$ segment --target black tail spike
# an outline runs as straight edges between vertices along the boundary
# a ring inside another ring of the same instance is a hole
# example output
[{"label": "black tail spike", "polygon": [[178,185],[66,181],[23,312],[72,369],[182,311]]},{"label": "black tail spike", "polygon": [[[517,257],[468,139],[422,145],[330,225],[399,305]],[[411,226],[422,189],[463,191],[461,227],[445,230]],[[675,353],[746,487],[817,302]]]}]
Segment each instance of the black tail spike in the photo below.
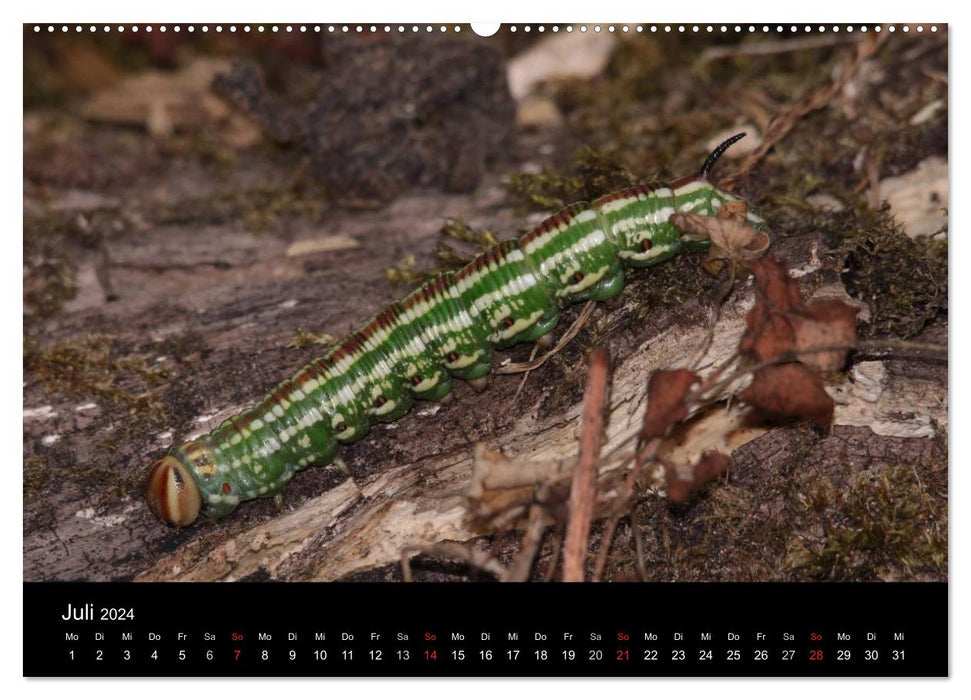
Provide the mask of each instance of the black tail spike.
[{"label": "black tail spike", "polygon": [[746,136],[746,132],[742,132],[729,138],[716,147],[706,159],[700,172],[702,178],[706,179],[709,173],[719,159],[729,147]]}]

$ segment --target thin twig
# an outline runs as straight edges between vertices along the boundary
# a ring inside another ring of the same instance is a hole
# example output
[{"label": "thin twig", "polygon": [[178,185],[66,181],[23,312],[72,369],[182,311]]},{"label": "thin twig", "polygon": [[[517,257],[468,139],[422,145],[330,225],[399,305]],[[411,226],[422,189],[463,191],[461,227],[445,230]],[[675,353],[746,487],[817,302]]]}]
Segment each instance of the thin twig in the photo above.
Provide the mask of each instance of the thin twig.
[{"label": "thin twig", "polygon": [[553,548],[547,568],[543,576],[543,581],[548,582],[553,580],[562,549],[562,527],[558,527],[554,535],[552,544]]},{"label": "thin twig", "polygon": [[578,333],[589,317],[595,306],[595,301],[588,301],[583,308],[579,316],[564,335],[552,349],[536,360],[524,363],[511,363],[495,370],[496,374],[509,374],[527,372],[537,369],[553,356],[560,352]]},{"label": "thin twig", "polygon": [[633,493],[634,487],[645,466],[653,461],[662,441],[660,437],[653,438],[636,453],[634,466],[629,472],[620,495],[615,502],[613,512],[607,522],[597,555],[592,579],[595,583],[600,581],[606,565],[606,561],[616,528],[620,520],[627,512],[627,505]]},{"label": "thin twig", "polygon": [[629,522],[634,543],[637,568],[642,582],[648,581],[648,576],[645,564],[645,557],[641,531],[637,516],[638,509],[636,503],[632,508],[632,513]]},{"label": "thin twig", "polygon": [[544,533],[550,522],[550,518],[543,507],[538,504],[533,504],[530,508],[528,523],[520,550],[512,566],[502,581],[523,582],[527,580],[531,571]]},{"label": "thin twig", "polygon": [[857,73],[863,62],[873,54],[889,33],[871,34],[856,42],[854,54],[845,61],[840,75],[828,85],[822,88],[812,91],[801,100],[773,119],[763,134],[762,141],[758,147],[744,159],[735,171],[719,182],[720,187],[730,189],[756,165],[772,147],[784,138],[804,116],[825,106]]},{"label": "thin twig", "polygon": [[[517,404],[519,396],[524,388],[529,376],[530,371],[523,372],[523,377],[518,386],[513,398],[512,404]],[[540,344],[535,344],[532,348],[528,362],[532,364],[540,348]]]},{"label": "thin twig", "polygon": [[715,302],[712,318],[706,331],[705,337],[701,342],[687,365],[688,368],[697,369],[697,364],[703,359],[705,354],[710,347],[713,340],[716,326],[721,314],[724,305],[732,291],[736,280],[737,265],[735,260],[731,261],[729,278],[726,285],[720,290]]},{"label": "thin twig", "polygon": [[592,352],[585,391],[580,440],[579,460],[573,474],[569,503],[569,517],[564,546],[563,582],[582,582],[584,578],[584,569],[588,548],[588,541],[596,494],[597,465],[604,422],[604,409],[606,401],[610,359],[609,352],[604,348],[597,348]]}]

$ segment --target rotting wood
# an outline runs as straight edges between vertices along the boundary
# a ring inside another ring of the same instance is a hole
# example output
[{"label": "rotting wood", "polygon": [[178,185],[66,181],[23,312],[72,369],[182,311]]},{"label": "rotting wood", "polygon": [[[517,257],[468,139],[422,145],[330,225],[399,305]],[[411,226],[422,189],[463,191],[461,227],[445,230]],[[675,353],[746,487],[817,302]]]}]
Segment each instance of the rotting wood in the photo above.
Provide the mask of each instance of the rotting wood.
[{"label": "rotting wood", "polygon": [[[310,470],[298,476],[284,513],[274,515],[268,503],[254,504],[223,521],[174,533],[147,513],[138,480],[149,458],[174,440],[172,429],[145,435],[125,452],[131,488],[118,499],[83,487],[69,476],[53,499],[25,504],[25,579],[103,579],[128,576],[146,580],[232,580],[260,573],[284,580],[332,580],[398,561],[402,547],[417,541],[468,540],[488,533],[471,519],[464,496],[472,471],[472,444],[479,439],[504,450],[508,456],[555,463],[576,452],[578,405],[544,414],[541,409],[554,393],[558,369],[545,368],[534,376],[520,405],[506,406],[519,377],[497,378],[493,389],[473,398],[460,389],[458,399],[447,407],[421,406],[396,425],[377,428],[364,442],[347,450],[356,480],[327,487],[327,470]],[[706,332],[702,313],[686,314],[685,309],[653,308],[650,325],[622,323],[608,334],[618,361],[604,454],[637,430],[645,378],[652,370],[685,362]],[[194,381],[209,381],[190,390],[216,389],[208,414],[226,407],[227,391],[219,379],[243,338],[267,337],[267,329],[276,328],[279,349],[254,362],[262,382],[269,385],[300,362],[293,353],[281,350],[296,324],[284,303],[294,292],[268,286],[251,301],[207,322],[211,374],[196,373]],[[875,403],[856,398],[846,420],[856,426],[867,422],[872,407],[875,424],[919,422],[923,434],[936,422],[946,422],[946,408],[936,378],[894,374],[887,376],[887,395]],[[89,456],[111,428],[106,416],[79,423],[74,404],[29,386],[27,404],[51,408],[25,424],[25,436],[39,441],[57,433],[60,441]],[[733,351],[752,297],[744,289],[728,301],[702,366],[712,366]],[[800,283],[812,284],[818,264],[817,240],[787,240],[777,252],[802,272]],[[904,388],[913,399],[912,420],[900,415],[889,398]],[[258,397],[259,389],[253,387],[227,403],[243,404]],[[599,311],[607,320],[622,321],[629,309]],[[240,327],[237,319],[253,313],[262,320]],[[363,313],[344,315],[349,325]]]}]

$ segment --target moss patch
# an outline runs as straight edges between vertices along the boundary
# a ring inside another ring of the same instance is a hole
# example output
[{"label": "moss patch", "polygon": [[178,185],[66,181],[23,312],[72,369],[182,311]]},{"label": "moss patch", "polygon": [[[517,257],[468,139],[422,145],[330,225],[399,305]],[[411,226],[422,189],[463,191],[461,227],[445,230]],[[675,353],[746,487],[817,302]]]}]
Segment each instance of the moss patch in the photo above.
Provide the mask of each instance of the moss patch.
[{"label": "moss patch", "polygon": [[542,210],[558,210],[573,202],[588,201],[635,184],[638,180],[621,162],[594,148],[584,146],[576,151],[567,167],[562,170],[545,170],[540,174],[511,173],[507,186],[511,195],[525,207]]},{"label": "moss patch", "polygon": [[25,347],[24,368],[42,382],[51,392],[143,410],[163,411],[156,389],[169,375],[170,368],[166,361],[153,359],[150,355],[129,354],[116,337],[103,334],[87,334],[58,342],[43,348],[35,348],[31,342]]},{"label": "moss patch", "polygon": [[75,221],[61,214],[51,214],[34,217],[25,217],[23,237],[24,247],[24,265],[23,296],[25,316],[29,320],[52,316],[60,310],[64,302],[74,298],[77,292],[77,266],[72,248],[79,243],[90,246],[95,242],[84,234]]},{"label": "moss patch", "polygon": [[298,326],[294,337],[286,343],[286,348],[299,349],[312,345],[317,345],[325,347],[331,347],[336,345],[339,341],[339,339],[325,332],[315,334],[307,330],[300,326]]},{"label": "moss patch", "polygon": [[419,268],[416,258],[413,254],[407,254],[393,267],[385,271],[386,278],[391,282],[416,286],[424,283],[441,273],[459,268],[470,262],[475,256],[499,243],[499,237],[489,229],[475,230],[462,220],[463,219],[446,219],[440,231],[442,237],[460,243],[458,248],[443,240],[438,241],[434,249],[434,254],[437,264],[430,268]]},{"label": "moss patch", "polygon": [[[811,484],[801,503],[803,520],[811,518],[824,523],[822,535],[792,532],[787,543],[786,563],[796,577],[817,580],[866,580],[931,575],[937,578],[945,578],[947,565],[947,514],[938,500],[946,492],[946,465],[939,461],[928,465],[894,464],[875,473],[865,472],[853,475],[845,486],[838,488],[828,477]],[[918,469],[931,481],[932,493],[925,492]]]},{"label": "moss patch", "polygon": [[[759,440],[779,440],[783,457],[761,467],[743,455],[726,479],[709,485],[687,506],[675,508],[662,499],[648,498],[639,505],[637,522],[646,551],[646,569],[656,581],[718,581],[722,580],[795,581],[947,580],[947,465],[946,436],[916,452],[913,441],[901,440],[899,445],[875,451],[873,458],[861,458],[852,442],[866,443],[867,428],[841,429],[824,438],[806,426],[775,431]],[[614,573],[623,577],[637,571],[629,529],[619,534],[613,548]],[[754,442],[741,451],[755,456]]]},{"label": "moss patch", "polygon": [[242,222],[250,232],[263,233],[277,230],[284,222],[301,217],[312,222],[322,221],[326,206],[321,189],[305,180],[301,170],[291,181],[281,186],[271,186],[212,193],[202,197],[182,199],[175,205],[158,207],[146,213],[146,217],[158,225],[198,224],[220,224],[228,222]]},{"label": "moss patch", "polygon": [[890,215],[888,208],[884,207],[851,228],[834,253],[842,271],[841,278],[849,294],[869,304],[872,319],[868,335],[890,335],[902,338],[911,338],[920,334],[927,324],[941,314],[946,314],[948,305],[948,264],[946,239],[937,237],[914,240],[908,237]]}]

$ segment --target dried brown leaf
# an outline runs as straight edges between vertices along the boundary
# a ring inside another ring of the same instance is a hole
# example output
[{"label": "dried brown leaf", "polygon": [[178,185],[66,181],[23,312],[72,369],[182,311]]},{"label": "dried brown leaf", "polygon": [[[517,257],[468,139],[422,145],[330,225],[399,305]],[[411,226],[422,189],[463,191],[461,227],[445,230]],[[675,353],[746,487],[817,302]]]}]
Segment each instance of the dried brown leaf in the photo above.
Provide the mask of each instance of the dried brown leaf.
[{"label": "dried brown leaf", "polygon": [[770,308],[779,311],[785,311],[794,309],[804,306],[801,293],[795,280],[790,276],[786,267],[776,259],[770,256],[762,259],[753,266],[758,298],[765,302]]},{"label": "dried brown leaf", "polygon": [[753,266],[756,286],[755,291],[755,303],[747,316],[746,331],[740,342],[739,350],[761,362],[770,361],[796,349],[796,332],[789,312],[804,308],[801,293],[794,279],[790,277],[786,268],[774,257],[766,257],[756,262]]},{"label": "dried brown leaf", "polygon": [[756,301],[747,318],[747,327],[739,346],[740,351],[761,362],[767,362],[791,353],[799,353],[817,347],[846,346],[830,350],[799,355],[798,360],[819,371],[836,371],[844,365],[848,349],[856,342],[855,321],[858,309],[838,300],[817,301],[806,306],[796,283],[781,264],[773,258],[766,258],[757,262],[754,268],[756,283]]},{"label": "dried brown leaf", "polygon": [[709,450],[704,453],[696,464],[687,466],[677,466],[667,465],[665,472],[665,476],[669,500],[676,503],[684,503],[688,501],[693,492],[706,483],[729,469],[732,463],[731,458],[723,453],[713,450]]},{"label": "dried brown leaf", "polygon": [[660,370],[653,373],[648,383],[648,405],[640,436],[641,440],[645,441],[662,436],[675,424],[687,417],[687,408],[685,404],[685,397],[691,386],[700,381],[700,377],[695,373],[685,369]]},{"label": "dried brown leaf", "polygon": [[756,230],[743,221],[734,218],[725,220],[715,220],[723,223],[712,235],[712,246],[708,259],[718,259],[735,260],[741,262],[748,262],[756,259],[768,249],[769,240],[767,235]]},{"label": "dried brown leaf", "polygon": [[761,368],[756,372],[752,384],[740,395],[742,401],[763,411],[773,417],[787,419],[811,419],[821,427],[828,427],[832,421],[834,406],[833,400],[825,391],[819,376],[801,363],[785,363]]},{"label": "dried brown leaf", "polygon": [[820,372],[839,371],[845,364],[849,349],[856,343],[856,332],[855,325],[858,309],[838,300],[827,300],[810,303],[805,312],[794,324],[796,348],[801,351],[817,347],[833,347],[830,350],[799,354],[799,361]]},{"label": "dried brown leaf", "polygon": [[677,213],[670,217],[671,223],[689,235],[709,237],[711,243],[708,258],[701,264],[712,275],[719,274],[727,261],[746,267],[765,253],[769,246],[769,239],[767,235],[751,227],[747,220],[747,205],[743,202],[728,202],[720,208],[716,217],[684,213]]},{"label": "dried brown leaf", "polygon": [[719,220],[713,217],[682,212],[678,212],[669,216],[669,222],[686,234],[693,236],[702,236],[710,238],[714,230],[720,225]]},{"label": "dried brown leaf", "polygon": [[729,201],[721,205],[717,214],[718,218],[723,219],[730,219],[734,218],[743,221],[747,219],[748,207],[746,203],[742,201]]}]

